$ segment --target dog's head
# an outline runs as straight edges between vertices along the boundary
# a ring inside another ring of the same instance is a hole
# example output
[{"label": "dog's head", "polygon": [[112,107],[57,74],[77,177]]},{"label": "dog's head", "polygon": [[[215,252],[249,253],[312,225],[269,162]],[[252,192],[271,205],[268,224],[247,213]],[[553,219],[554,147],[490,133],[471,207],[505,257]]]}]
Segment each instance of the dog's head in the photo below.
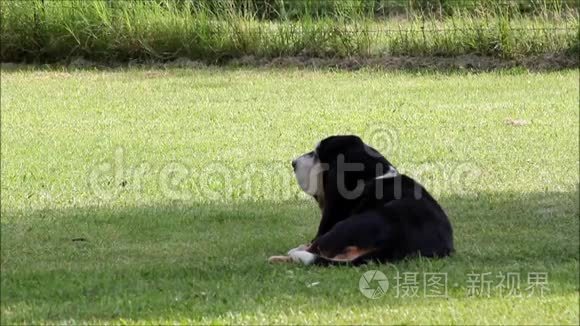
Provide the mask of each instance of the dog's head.
[{"label": "dog's head", "polygon": [[329,185],[338,189],[343,185],[347,188],[373,178],[390,173],[396,174],[396,169],[380,153],[370,146],[366,145],[359,137],[352,135],[330,136],[320,141],[313,151],[306,153],[291,162],[299,185],[303,191],[315,197],[321,206],[324,195],[325,187]]}]

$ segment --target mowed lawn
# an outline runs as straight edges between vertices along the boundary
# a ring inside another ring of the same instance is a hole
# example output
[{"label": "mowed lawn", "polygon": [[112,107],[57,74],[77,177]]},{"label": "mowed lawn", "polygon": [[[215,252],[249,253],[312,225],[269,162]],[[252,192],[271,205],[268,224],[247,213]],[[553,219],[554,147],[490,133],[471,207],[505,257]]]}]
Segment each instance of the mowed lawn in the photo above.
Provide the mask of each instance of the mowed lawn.
[{"label": "mowed lawn", "polygon": [[[201,68],[197,69],[78,71],[54,70],[3,70],[1,85],[1,228],[1,324],[24,323],[230,323],[496,324],[579,324],[579,95],[579,72],[413,73]],[[426,185],[447,211],[455,228],[456,254],[443,260],[413,259],[396,264],[327,268],[267,264],[266,259],[312,239],[320,214],[315,203],[300,191],[293,178],[289,160],[311,149],[322,137],[353,132],[385,154],[398,168]],[[359,278],[369,269],[385,273],[390,284],[381,298],[369,299],[359,291]],[[434,274],[447,282],[432,284]]]}]

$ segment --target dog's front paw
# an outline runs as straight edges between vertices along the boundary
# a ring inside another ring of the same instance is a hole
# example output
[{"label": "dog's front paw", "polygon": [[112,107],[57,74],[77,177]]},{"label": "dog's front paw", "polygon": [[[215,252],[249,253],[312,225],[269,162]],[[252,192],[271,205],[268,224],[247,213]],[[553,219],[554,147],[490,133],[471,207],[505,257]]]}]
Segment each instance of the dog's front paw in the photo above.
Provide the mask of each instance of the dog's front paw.
[{"label": "dog's front paw", "polygon": [[315,262],[317,256],[316,255],[304,250],[292,250],[289,254],[289,258],[293,261],[297,263],[301,263],[305,265],[309,265]]},{"label": "dog's front paw", "polygon": [[311,246],[309,245],[301,245],[297,247],[290,250],[290,251],[286,254],[291,255],[291,253],[298,251],[305,251]]}]

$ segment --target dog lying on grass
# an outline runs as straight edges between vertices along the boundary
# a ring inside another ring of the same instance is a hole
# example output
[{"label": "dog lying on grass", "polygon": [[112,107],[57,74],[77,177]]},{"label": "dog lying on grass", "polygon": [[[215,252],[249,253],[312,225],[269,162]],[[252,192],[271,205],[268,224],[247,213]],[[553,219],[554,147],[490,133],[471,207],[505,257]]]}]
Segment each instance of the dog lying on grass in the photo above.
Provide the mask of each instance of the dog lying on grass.
[{"label": "dog lying on grass", "polygon": [[418,182],[407,176],[399,173],[393,165],[375,149],[367,145],[358,136],[332,136],[321,141],[314,150],[291,161],[299,187],[316,200],[322,212],[321,220],[316,235],[309,245],[303,245],[289,251],[286,256],[273,256],[268,259],[271,263],[294,262],[309,265],[349,264],[358,265],[372,261],[383,262],[393,262],[409,256],[438,257],[448,256],[454,251],[452,227],[446,214],[438,203]]}]

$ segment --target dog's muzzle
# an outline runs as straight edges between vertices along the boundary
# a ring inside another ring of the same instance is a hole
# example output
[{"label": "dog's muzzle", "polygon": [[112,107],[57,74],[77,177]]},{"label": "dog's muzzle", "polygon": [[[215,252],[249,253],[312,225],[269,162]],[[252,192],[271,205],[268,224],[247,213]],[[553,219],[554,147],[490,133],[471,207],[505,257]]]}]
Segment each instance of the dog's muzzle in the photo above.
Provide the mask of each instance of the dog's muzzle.
[{"label": "dog's muzzle", "polygon": [[310,152],[303,155],[297,158],[291,162],[297,181],[302,190],[310,195],[314,195],[318,193],[319,180],[322,176],[321,175],[322,171],[320,162],[317,156],[314,152]]}]

